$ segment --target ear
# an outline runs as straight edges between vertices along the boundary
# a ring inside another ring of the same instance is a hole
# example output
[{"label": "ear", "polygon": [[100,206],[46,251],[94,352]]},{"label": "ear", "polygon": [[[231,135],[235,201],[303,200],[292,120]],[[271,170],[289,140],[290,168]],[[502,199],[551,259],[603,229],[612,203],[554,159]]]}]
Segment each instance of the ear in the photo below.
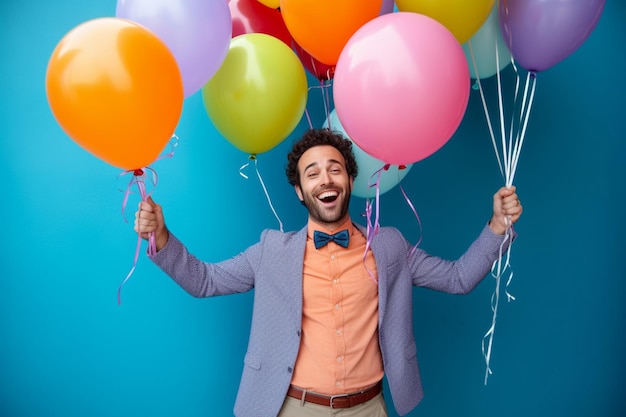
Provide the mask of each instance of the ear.
[{"label": "ear", "polygon": [[295,185],[294,188],[295,191],[300,201],[303,202],[304,200],[303,196],[302,191],[299,185]]}]

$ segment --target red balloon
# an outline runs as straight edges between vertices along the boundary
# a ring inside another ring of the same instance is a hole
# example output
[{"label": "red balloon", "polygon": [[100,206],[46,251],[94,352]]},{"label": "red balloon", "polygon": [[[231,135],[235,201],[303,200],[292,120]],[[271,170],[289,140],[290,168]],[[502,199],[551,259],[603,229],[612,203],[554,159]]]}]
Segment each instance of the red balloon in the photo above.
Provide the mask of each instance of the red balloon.
[{"label": "red balloon", "polygon": [[291,48],[292,37],[285,24],[280,10],[270,8],[264,5],[257,0],[229,0],[229,4],[232,20],[232,36],[233,38],[239,35],[251,33],[264,33],[276,37]]},{"label": "red balloon", "polygon": [[301,47],[298,43],[293,40],[292,45],[304,67],[321,82],[333,79],[335,71],[335,65],[328,65],[321,62],[312,56]]}]

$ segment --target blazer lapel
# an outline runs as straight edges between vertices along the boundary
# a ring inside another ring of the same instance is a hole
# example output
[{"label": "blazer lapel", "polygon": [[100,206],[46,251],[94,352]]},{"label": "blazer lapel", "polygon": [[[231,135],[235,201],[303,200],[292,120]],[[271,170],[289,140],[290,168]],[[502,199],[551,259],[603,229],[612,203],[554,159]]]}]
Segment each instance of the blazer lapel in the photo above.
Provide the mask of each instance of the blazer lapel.
[{"label": "blazer lapel", "polygon": [[[381,242],[380,233],[374,236],[371,242],[370,249],[374,257],[376,264],[378,279],[379,321],[379,326],[386,312],[386,304],[388,289],[388,281],[386,265],[388,265],[387,253],[385,245]],[[367,229],[360,225],[355,224],[355,225],[367,239]]]}]

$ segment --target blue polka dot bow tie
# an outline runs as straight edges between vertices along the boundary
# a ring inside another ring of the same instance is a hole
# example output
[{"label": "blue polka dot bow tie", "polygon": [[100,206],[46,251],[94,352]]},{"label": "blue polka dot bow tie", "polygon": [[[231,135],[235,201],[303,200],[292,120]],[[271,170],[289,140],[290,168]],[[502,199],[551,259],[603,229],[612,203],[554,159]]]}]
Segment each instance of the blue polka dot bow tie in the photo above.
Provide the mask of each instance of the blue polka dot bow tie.
[{"label": "blue polka dot bow tie", "polygon": [[342,247],[347,248],[349,243],[349,233],[347,229],[345,229],[331,235],[320,231],[314,231],[314,240],[315,248],[318,249],[326,245],[328,242],[333,241]]}]

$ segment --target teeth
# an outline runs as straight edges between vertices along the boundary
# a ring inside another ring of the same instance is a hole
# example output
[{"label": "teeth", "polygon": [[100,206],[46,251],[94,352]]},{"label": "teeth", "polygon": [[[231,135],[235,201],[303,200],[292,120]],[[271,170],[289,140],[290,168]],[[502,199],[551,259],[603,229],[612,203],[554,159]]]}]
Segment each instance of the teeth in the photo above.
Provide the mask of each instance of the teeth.
[{"label": "teeth", "polygon": [[319,195],[318,194],[318,199],[322,200],[323,199],[332,197],[336,197],[338,194],[338,192],[334,191],[326,191],[328,192],[324,192]]}]

